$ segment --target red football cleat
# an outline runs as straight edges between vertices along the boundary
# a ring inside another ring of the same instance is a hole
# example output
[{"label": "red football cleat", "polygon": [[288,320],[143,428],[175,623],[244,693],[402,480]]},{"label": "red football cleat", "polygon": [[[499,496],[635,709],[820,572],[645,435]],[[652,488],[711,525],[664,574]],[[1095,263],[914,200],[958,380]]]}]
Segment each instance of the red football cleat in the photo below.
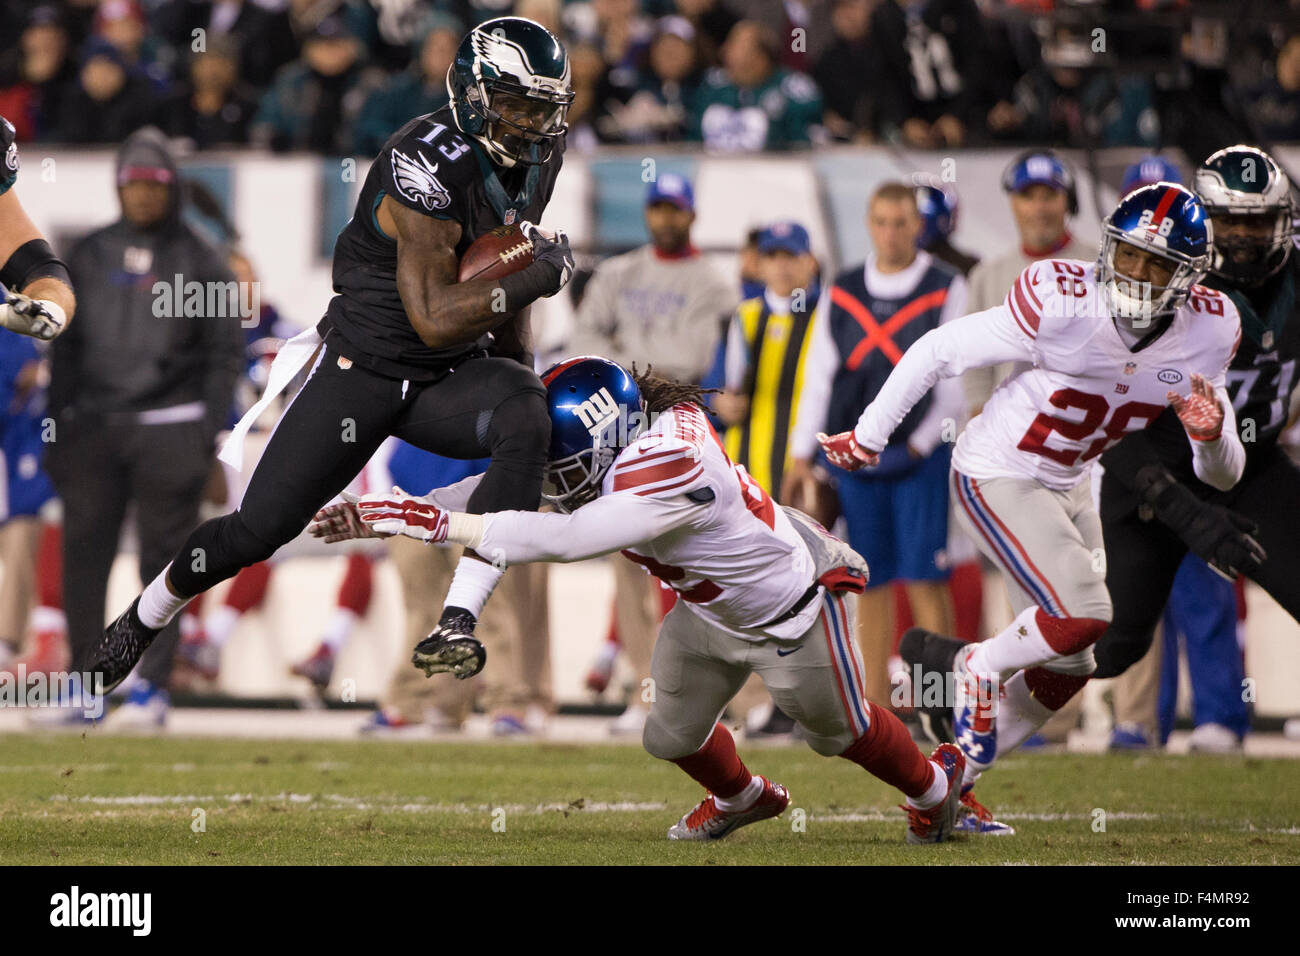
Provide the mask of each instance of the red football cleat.
[{"label": "red football cleat", "polygon": [[939,843],[949,838],[953,831],[961,803],[962,777],[965,765],[965,757],[954,744],[941,744],[931,755],[930,759],[942,766],[948,781],[948,789],[945,798],[933,807],[923,810],[905,804],[900,807],[907,812],[909,823],[905,842],[912,844]]},{"label": "red football cleat", "polygon": [[744,811],[727,812],[718,807],[712,794],[708,795],[698,806],[668,830],[669,840],[713,840],[720,839],[739,827],[762,820],[778,816],[787,808],[790,799],[788,792],[782,785],[774,783],[760,776],[764,784],[763,789],[753,805]]}]

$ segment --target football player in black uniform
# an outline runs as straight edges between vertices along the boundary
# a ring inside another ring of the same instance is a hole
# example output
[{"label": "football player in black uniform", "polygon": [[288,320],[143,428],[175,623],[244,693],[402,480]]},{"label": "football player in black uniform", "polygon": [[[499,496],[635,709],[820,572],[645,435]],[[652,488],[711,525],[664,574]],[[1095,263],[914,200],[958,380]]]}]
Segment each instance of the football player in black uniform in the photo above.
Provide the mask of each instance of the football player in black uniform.
[{"label": "football player in black uniform", "polygon": [[1191,448],[1170,408],[1145,430],[1130,435],[1102,455],[1101,513],[1106,553],[1107,583],[1114,607],[1113,621],[1094,649],[1098,678],[1117,677],[1146,653],[1164,609],[1177,569],[1189,549],[1228,577],[1243,574],[1255,581],[1300,621],[1300,471],[1277,445],[1300,368],[1300,263],[1293,251],[1294,210],[1288,179],[1271,156],[1253,147],[1236,146],[1215,152],[1195,173],[1195,187],[1212,221],[1214,246],[1212,273],[1205,283],[1229,295],[1241,314],[1242,338],[1226,377],[1247,459],[1243,478],[1231,489],[1222,493],[1198,481],[1193,473]]},{"label": "football player in black uniform", "polygon": [[[264,560],[303,529],[318,509],[346,486],[390,434],[443,456],[470,459],[491,455],[491,464],[468,506],[475,512],[537,508],[550,437],[546,393],[534,371],[526,307],[538,297],[556,294],[569,279],[574,265],[567,238],[534,228],[552,194],[562,157],[571,89],[569,60],[561,43],[540,24],[507,16],[485,22],[464,36],[448,74],[449,106],[412,120],[390,137],[369,170],[352,219],[338,236],[333,265],[334,297],[317,329],[321,338],[309,378],[281,416],[237,511],[197,527],[170,565],[105,632],[82,669],[101,675],[105,692],[125,678],[155,635],[188,600],[253,563]],[[491,564],[468,554],[457,569],[438,628],[417,647],[414,662],[428,673],[446,669],[463,678],[481,670],[484,654],[472,633],[477,615],[502,572]],[[459,258],[473,241],[494,227],[518,222],[533,242],[534,263],[504,279],[456,282]]]},{"label": "football player in black uniform", "polygon": [[0,326],[44,341],[52,340],[64,330],[76,308],[67,266],[56,257],[51,247],[24,211],[13,188],[20,166],[14,126],[6,119],[0,116]]}]

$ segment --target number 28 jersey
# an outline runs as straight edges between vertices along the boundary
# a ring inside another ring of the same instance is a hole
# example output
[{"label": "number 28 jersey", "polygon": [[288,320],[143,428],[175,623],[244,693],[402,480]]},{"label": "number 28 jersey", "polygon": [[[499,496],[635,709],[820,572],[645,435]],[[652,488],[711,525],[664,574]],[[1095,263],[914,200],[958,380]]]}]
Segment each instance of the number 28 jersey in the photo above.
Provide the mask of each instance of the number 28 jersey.
[{"label": "number 28 jersey", "polygon": [[1084,478],[1092,461],[1126,434],[1148,426],[1168,407],[1167,392],[1189,393],[1191,374],[1199,373],[1213,384],[1225,409],[1224,437],[1195,450],[1215,469],[1232,471],[1218,460],[1245,457],[1236,436],[1224,386],[1226,370],[1241,337],[1237,308],[1222,293],[1197,285],[1160,334],[1149,336],[1130,348],[1117,329],[1095,276],[1095,263],[1072,260],[1042,260],[1023,270],[1000,306],[950,322],[912,347],[924,346],[909,364],[910,350],[856,427],[856,438],[864,447],[881,448],[895,413],[916,389],[928,389],[936,378],[1004,361],[1022,362],[1021,370],[1001,385],[961,435],[954,450],[953,468],[973,478],[1028,477],[1056,490],[1070,489]]}]

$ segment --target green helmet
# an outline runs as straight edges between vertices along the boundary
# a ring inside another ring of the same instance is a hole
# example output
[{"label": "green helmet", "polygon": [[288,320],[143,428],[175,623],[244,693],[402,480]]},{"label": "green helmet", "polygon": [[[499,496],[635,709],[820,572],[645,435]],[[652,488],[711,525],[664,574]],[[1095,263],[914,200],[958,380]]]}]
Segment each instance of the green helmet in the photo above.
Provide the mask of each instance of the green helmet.
[{"label": "green helmet", "polygon": [[[446,79],[454,118],[460,130],[481,143],[495,164],[508,168],[520,163],[531,165],[546,162],[559,139],[567,133],[566,112],[573,99],[568,55],[559,40],[541,25],[521,17],[504,17],[488,20],[471,30],[461,41]],[[508,108],[514,120],[502,116],[503,108]],[[526,115],[526,124],[517,121]]]},{"label": "green helmet", "polygon": [[[1195,174],[1195,187],[1215,227],[1211,272],[1230,282],[1248,285],[1258,284],[1278,272],[1289,258],[1293,241],[1295,211],[1288,178],[1276,161],[1263,151],[1251,146],[1238,145],[1220,150],[1208,157]],[[1268,225],[1267,234],[1244,236],[1222,220],[1228,217],[1257,217]]]}]

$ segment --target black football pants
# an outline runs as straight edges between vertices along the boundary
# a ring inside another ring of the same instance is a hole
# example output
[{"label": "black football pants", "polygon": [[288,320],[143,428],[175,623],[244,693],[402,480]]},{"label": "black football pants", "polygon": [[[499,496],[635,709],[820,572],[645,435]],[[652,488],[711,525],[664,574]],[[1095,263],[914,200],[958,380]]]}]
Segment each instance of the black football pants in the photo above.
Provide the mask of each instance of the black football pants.
[{"label": "black football pants", "polygon": [[[1113,605],[1113,621],[1094,647],[1097,668],[1094,678],[1109,678],[1121,674],[1145,655],[1166,605],[1175,575],[1188,549],[1178,536],[1157,520],[1142,521],[1133,507],[1116,507],[1116,500],[1130,499],[1110,477],[1102,481],[1100,510],[1107,565],[1107,585]],[[1252,578],[1294,618],[1300,622],[1300,469],[1275,445],[1236,487],[1208,499],[1253,520],[1260,528],[1256,537],[1267,553],[1267,559]]]},{"label": "black football pants", "polygon": [[438,382],[420,383],[385,377],[353,364],[325,345],[323,355],[278,422],[251,477],[238,510],[198,526],[173,559],[169,580],[177,592],[188,597],[203,592],[249,565],[264,560],[303,530],[317,510],[346,487],[390,434],[440,456],[461,459],[491,457],[490,465],[467,505],[471,512],[537,509],[551,432],[544,388],[533,371],[508,358],[484,357],[464,360]]},{"label": "black football pants", "polygon": [[[145,583],[157,576],[198,519],[201,499],[213,460],[210,435],[202,421],[148,425],[118,420],[92,419],[82,415],[59,422],[57,438],[49,447],[46,464],[63,502],[62,568],[63,598],[72,662],[77,668],[103,632],[109,574],[118,550],[120,533],[129,507],[133,505],[139,548],[139,573]],[[167,686],[179,633],[175,620],[156,639],[140,662],[140,676],[157,686]]]}]

